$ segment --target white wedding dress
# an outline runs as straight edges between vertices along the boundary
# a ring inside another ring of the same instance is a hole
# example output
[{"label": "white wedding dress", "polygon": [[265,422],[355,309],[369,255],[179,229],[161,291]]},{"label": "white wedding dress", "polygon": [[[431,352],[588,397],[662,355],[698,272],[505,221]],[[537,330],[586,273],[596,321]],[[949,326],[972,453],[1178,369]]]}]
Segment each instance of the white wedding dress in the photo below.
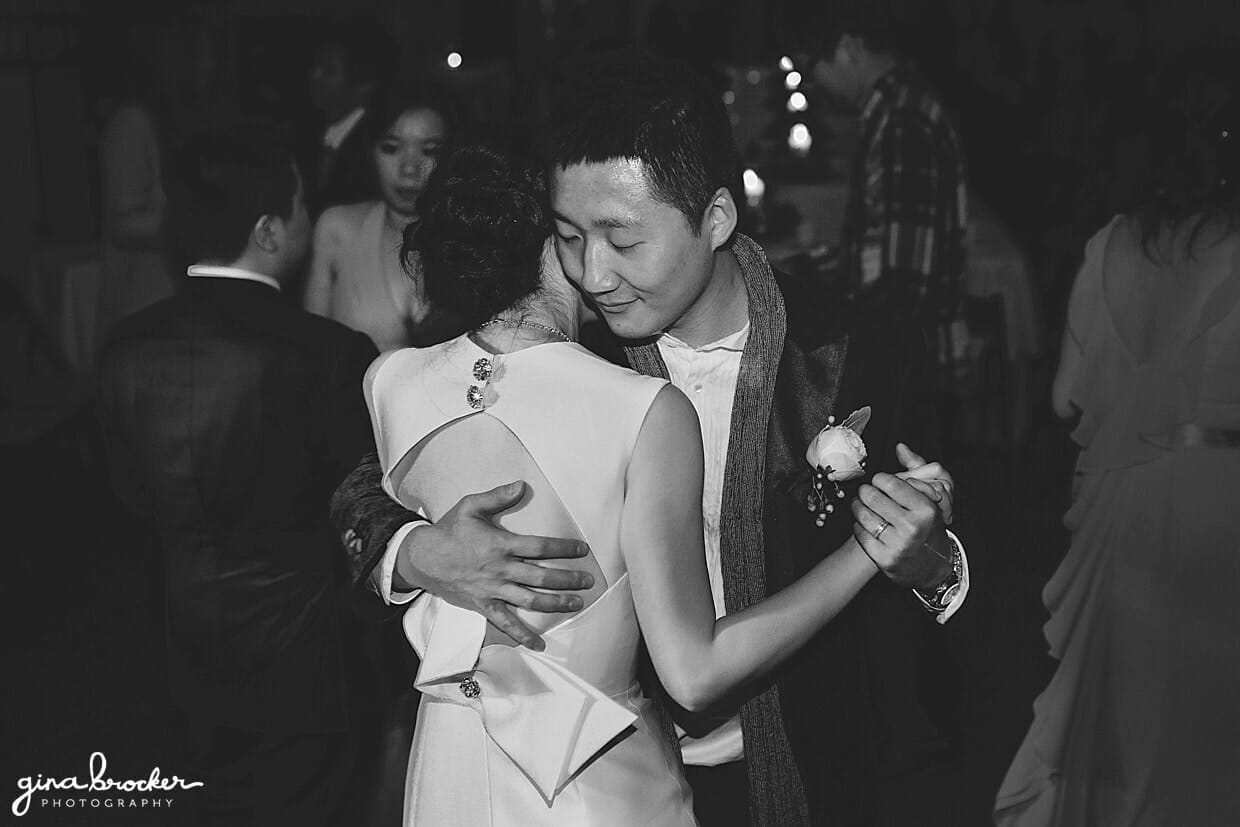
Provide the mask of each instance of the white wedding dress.
[{"label": "white wedding dress", "polygon": [[387,492],[434,521],[466,494],[521,479],[529,485],[523,502],[498,518],[504,528],[520,533],[585,539],[592,554],[575,563],[596,575],[583,610],[571,615],[521,613],[522,619],[542,632],[547,648],[539,653],[513,644],[478,615],[423,593],[406,612],[403,628],[422,661],[415,685],[422,693],[406,784],[405,824],[420,827],[534,825],[678,827],[695,824],[689,791],[675,753],[635,678],[639,630],[619,540],[626,471],[641,424],[663,382],[607,363],[574,343],[547,343],[495,357],[464,336],[433,348],[400,350],[383,356],[371,371],[367,391]]}]

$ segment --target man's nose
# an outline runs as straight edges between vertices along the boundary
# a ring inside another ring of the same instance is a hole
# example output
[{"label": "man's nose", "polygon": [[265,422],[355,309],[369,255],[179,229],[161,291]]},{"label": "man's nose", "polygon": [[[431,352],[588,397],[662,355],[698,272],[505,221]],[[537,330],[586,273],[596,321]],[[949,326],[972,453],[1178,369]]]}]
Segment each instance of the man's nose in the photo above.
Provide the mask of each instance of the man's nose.
[{"label": "man's nose", "polygon": [[619,284],[619,279],[609,266],[605,244],[587,244],[584,256],[583,267],[582,287],[591,294],[596,295],[604,294],[613,291]]}]

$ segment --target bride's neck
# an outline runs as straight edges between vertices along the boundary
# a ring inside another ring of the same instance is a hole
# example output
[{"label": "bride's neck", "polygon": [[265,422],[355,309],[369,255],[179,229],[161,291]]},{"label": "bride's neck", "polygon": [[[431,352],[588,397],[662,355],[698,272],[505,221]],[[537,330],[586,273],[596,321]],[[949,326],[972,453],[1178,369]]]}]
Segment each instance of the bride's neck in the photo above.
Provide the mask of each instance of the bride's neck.
[{"label": "bride's neck", "polygon": [[576,341],[579,330],[579,318],[575,307],[560,307],[561,302],[550,301],[545,297],[537,297],[532,301],[499,313],[488,323],[474,330],[472,335],[480,344],[497,353],[510,352],[543,343],[569,340]]}]

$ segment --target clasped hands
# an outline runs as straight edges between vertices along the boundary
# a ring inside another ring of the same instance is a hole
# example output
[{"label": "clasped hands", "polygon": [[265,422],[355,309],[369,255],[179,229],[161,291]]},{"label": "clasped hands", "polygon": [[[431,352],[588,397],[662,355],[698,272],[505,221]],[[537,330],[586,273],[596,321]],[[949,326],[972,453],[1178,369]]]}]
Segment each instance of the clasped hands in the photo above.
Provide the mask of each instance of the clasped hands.
[{"label": "clasped hands", "polygon": [[[582,597],[571,592],[592,588],[594,579],[589,573],[541,565],[540,561],[582,557],[590,553],[586,544],[578,540],[515,534],[496,526],[492,518],[520,502],[526,485],[520,481],[464,497],[436,523],[418,526],[406,536],[396,557],[395,580],[404,587],[422,588],[452,604],[475,611],[520,644],[540,652],[545,646],[537,633],[516,616],[516,608],[542,612],[572,612],[582,609]],[[877,473],[871,483],[863,484],[853,502],[854,537],[877,567],[895,583],[911,588],[930,589],[945,579],[951,570],[949,541],[943,527],[951,522],[954,486],[950,473],[937,462],[928,463],[903,444],[897,445],[897,457],[906,470],[897,474]]]},{"label": "clasped hands", "polygon": [[953,520],[954,479],[939,462],[928,463],[902,442],[896,448],[897,458],[906,470],[897,474],[877,473],[870,483],[862,483],[851,505],[854,518],[853,535],[866,554],[885,575],[898,585],[920,590],[930,590],[946,579],[951,571],[951,548],[944,527]]}]

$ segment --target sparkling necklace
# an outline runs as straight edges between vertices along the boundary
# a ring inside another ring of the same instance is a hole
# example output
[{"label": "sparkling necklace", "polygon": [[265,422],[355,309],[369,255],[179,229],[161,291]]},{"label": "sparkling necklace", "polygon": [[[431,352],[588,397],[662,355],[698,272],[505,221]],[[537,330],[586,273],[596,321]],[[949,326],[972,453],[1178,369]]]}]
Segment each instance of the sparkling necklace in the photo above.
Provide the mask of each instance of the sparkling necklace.
[{"label": "sparkling necklace", "polygon": [[521,320],[512,320],[495,318],[488,321],[478,326],[479,330],[486,327],[496,325],[504,325],[520,327],[526,327],[543,331],[549,333],[566,342],[572,342],[572,338],[567,334],[561,330],[555,327],[538,323]]},{"label": "sparkling necklace", "polygon": [[[473,410],[481,410],[489,404],[493,404],[496,397],[492,385],[493,378],[498,378],[498,354],[495,356],[478,358],[473,365],[472,374],[477,383],[469,386],[466,393],[466,402]],[[496,318],[479,325],[476,330],[495,325],[504,325],[516,327],[525,327],[542,331],[550,334],[565,342],[573,342],[572,338],[561,330],[555,327],[530,321],[501,319]]]}]

